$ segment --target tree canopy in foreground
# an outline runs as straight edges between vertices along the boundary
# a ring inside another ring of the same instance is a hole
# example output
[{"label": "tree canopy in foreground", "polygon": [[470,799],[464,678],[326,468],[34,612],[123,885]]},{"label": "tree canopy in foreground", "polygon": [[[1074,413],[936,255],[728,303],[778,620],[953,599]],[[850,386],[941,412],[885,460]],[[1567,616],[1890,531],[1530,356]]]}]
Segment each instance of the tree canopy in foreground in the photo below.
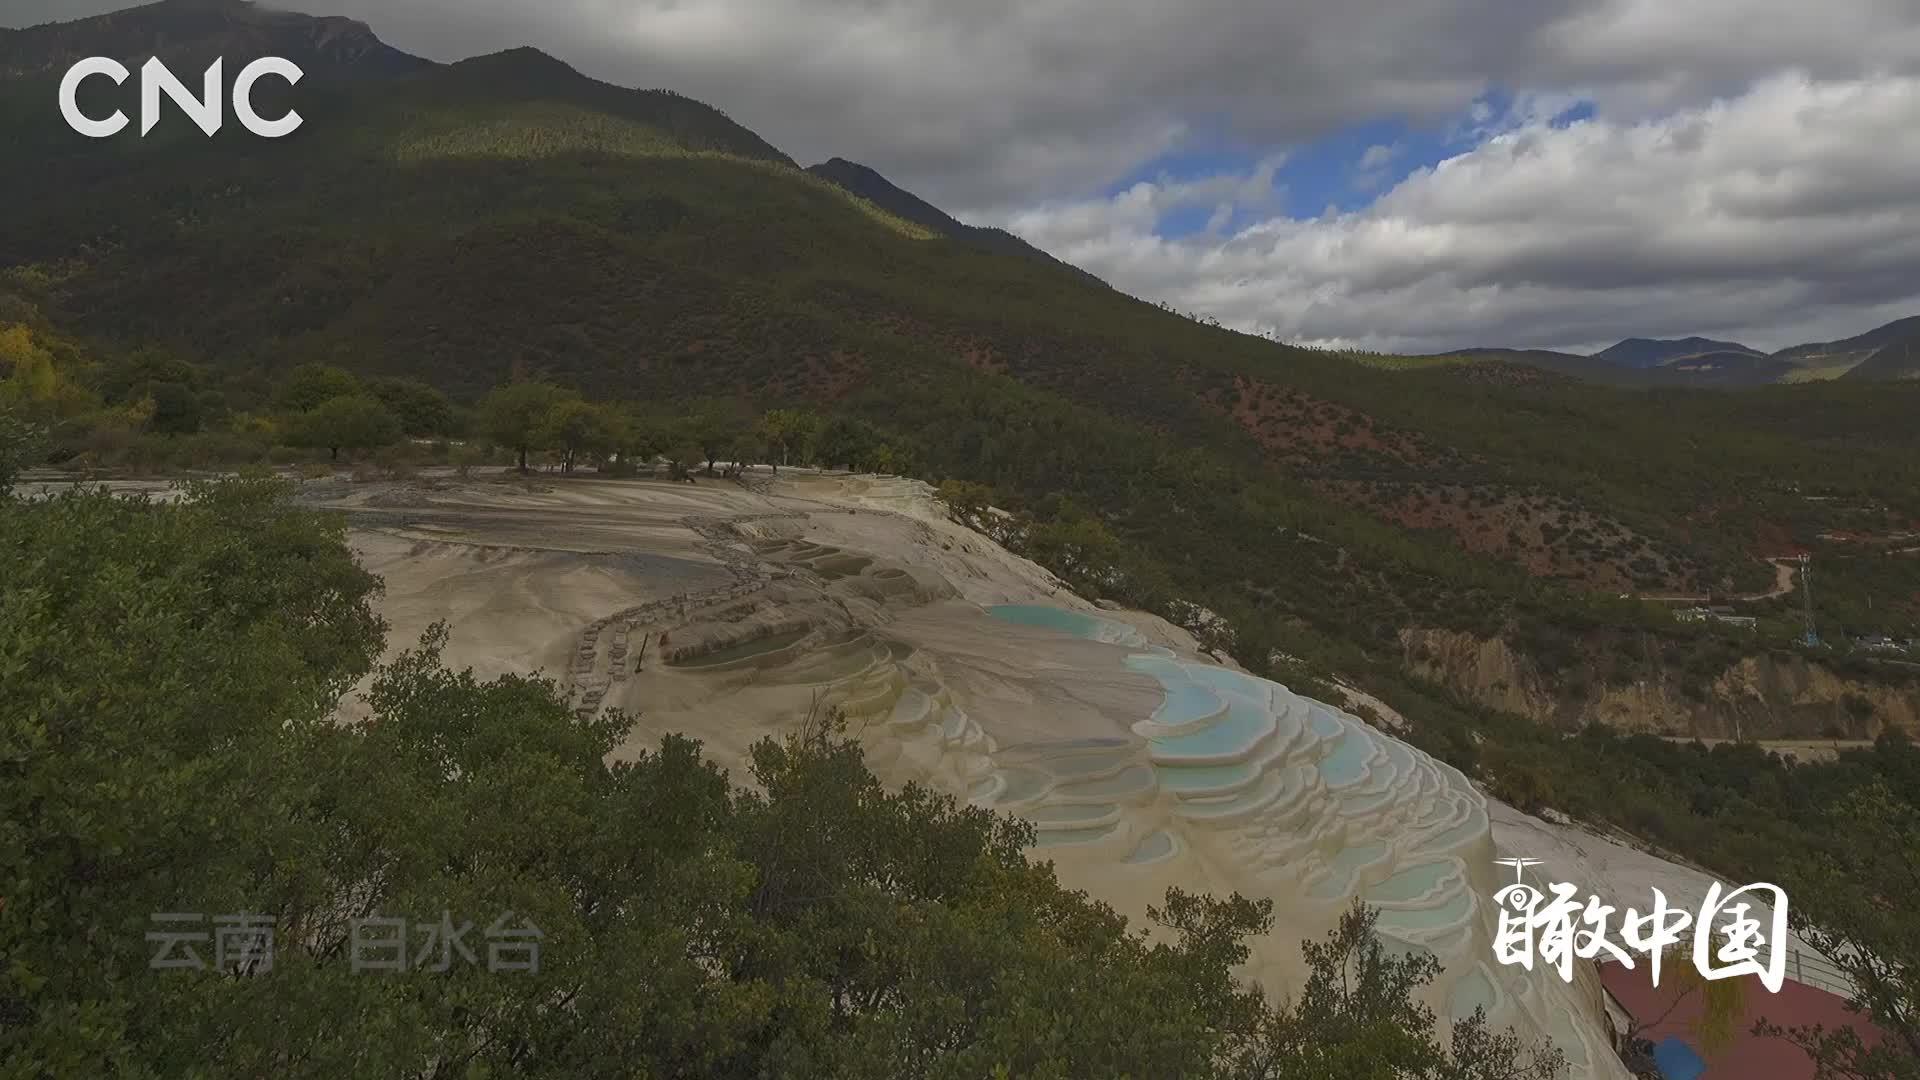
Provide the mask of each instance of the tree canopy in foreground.
[{"label": "tree canopy in foreground", "polygon": [[[1030,827],[918,787],[887,791],[866,768],[858,747],[821,723],[753,748],[750,785],[737,784],[680,736],[624,764],[606,762],[629,720],[573,713],[550,681],[510,675],[486,683],[442,665],[443,627],[375,673],[367,723],[335,724],[334,704],[379,656],[384,628],[370,604],[380,584],[351,559],[340,522],[290,507],[276,480],[195,485],[173,504],[83,490],[34,501],[0,496],[0,882],[0,1076],[627,1077],[1324,1077],[1513,1080],[1553,1076],[1558,1057],[1469,1021],[1446,1038],[1412,996],[1433,974],[1430,962],[1384,954],[1362,909],[1308,953],[1314,976],[1299,1004],[1274,1004],[1234,977],[1250,936],[1271,930],[1269,903],[1170,893],[1149,933],[1027,861]],[[273,926],[273,956],[227,956],[231,970],[153,970],[157,914],[257,914]],[[421,940],[423,926],[492,925],[511,911],[507,926],[540,930],[538,970],[489,970],[493,938]],[[405,971],[356,969],[352,919],[408,919]]]}]

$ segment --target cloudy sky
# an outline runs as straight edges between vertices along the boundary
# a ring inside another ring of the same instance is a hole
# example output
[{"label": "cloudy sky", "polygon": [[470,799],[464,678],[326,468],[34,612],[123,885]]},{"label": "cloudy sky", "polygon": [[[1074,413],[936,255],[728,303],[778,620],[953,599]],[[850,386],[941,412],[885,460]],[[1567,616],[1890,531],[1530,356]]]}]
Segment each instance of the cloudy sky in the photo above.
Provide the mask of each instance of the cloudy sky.
[{"label": "cloudy sky", "polygon": [[[532,43],[609,82],[674,88],[719,106],[805,163],[836,155],[862,161],[969,222],[1001,224],[1133,293],[1292,340],[1423,352],[1476,344],[1593,349],[1630,335],[1728,337],[1762,348],[1847,336],[1920,310],[1920,0],[539,0],[305,0],[290,7],[366,19],[389,44],[440,60]],[[126,6],[109,0],[0,0],[0,25],[21,25]]]}]

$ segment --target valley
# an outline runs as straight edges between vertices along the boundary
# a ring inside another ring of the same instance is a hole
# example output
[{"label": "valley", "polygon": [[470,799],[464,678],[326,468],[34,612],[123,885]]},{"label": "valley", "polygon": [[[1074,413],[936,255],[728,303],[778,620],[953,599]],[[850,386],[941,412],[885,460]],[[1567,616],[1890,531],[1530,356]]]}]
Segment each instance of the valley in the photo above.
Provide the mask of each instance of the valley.
[{"label": "valley", "polygon": [[[305,1075],[279,1055],[278,1030],[298,1030],[337,1073],[362,1065],[334,1022],[377,1015],[403,1075],[533,1075],[541,1068],[728,1076],[1214,1075],[1297,1080],[1269,1066],[1326,1047],[1357,1080],[1379,1046],[1401,1047],[1422,1080],[1546,1080],[1516,1063],[1531,1046],[1563,1056],[1567,1080],[1629,1080],[1618,1005],[1584,957],[1569,981],[1492,962],[1505,857],[1622,907],[1657,887],[1695,904],[1713,881],[1782,881],[1801,905],[1788,947],[1914,1047],[1910,881],[1920,760],[1920,384],[1910,362],[1920,319],[1769,353],[1717,337],[1627,338],[1592,355],[1495,347],[1412,357],[1297,346],[1128,293],[1005,229],[970,224],[850,158],[802,163],[724,111],[671,90],[614,86],[528,46],[442,63],[392,49],[364,24],[213,0],[163,3],[0,34],[0,140],[37,167],[1,172],[0,274],[0,672],[22,689],[0,737],[1,854],[22,866],[0,900],[0,937],[31,977],[0,974],[0,1048],[18,1029],[106,1076],[122,1042],[195,1061],[191,1038],[245,1012],[232,990],[133,981],[135,957],[102,932],[179,888],[207,908],[262,894],[295,924],[286,980],[231,1042],[242,1075]],[[65,65],[93,52],[136,60],[162,42],[180,62],[275,49],[309,71],[285,96],[307,122],[280,141],[189,129],[81,140],[43,106]],[[570,928],[561,984],[341,983],[345,920],[377,901],[438,906],[503,895]],[[1443,1071],[1455,1022],[1514,1032],[1483,1075]],[[1336,960],[1390,983],[1370,1004],[1334,993]],[[111,992],[50,972],[68,952],[117,972]],[[177,1005],[202,1028],[157,1028]]]}]

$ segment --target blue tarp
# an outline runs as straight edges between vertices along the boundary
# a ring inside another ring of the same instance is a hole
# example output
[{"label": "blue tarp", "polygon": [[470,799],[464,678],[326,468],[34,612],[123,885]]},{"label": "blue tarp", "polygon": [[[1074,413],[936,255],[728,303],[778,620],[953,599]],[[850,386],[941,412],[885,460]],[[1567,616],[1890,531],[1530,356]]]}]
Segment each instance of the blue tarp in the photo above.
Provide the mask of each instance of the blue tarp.
[{"label": "blue tarp", "polygon": [[1653,1053],[1654,1062],[1665,1080],[1697,1080],[1706,1070],[1706,1062],[1684,1041],[1677,1037],[1669,1037],[1655,1046]]}]

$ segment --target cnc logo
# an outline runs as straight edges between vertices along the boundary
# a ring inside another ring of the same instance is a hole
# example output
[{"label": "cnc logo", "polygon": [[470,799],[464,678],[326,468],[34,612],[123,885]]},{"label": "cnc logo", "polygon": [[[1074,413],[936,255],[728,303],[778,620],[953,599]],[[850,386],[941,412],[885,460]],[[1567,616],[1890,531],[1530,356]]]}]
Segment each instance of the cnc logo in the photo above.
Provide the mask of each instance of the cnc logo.
[{"label": "cnc logo", "polygon": [[[141,67],[141,137],[145,137],[160,120],[160,93],[164,92],[209,138],[219,130],[223,123],[222,76],[223,61],[216,58],[204,73],[202,94],[198,98],[155,56]],[[304,73],[289,60],[267,56],[249,63],[234,81],[231,95],[234,114],[245,129],[262,138],[281,138],[299,128],[303,118],[292,109],[278,119],[264,119],[255,112],[250,99],[255,85],[262,77],[277,76],[291,85],[298,82]],[[93,138],[107,138],[120,132],[130,121],[123,111],[103,119],[90,118],[80,110],[76,95],[81,84],[90,77],[103,75],[122,85],[132,76],[125,65],[109,57],[92,57],[76,63],[63,77],[58,98],[64,120],[75,132]]]}]

